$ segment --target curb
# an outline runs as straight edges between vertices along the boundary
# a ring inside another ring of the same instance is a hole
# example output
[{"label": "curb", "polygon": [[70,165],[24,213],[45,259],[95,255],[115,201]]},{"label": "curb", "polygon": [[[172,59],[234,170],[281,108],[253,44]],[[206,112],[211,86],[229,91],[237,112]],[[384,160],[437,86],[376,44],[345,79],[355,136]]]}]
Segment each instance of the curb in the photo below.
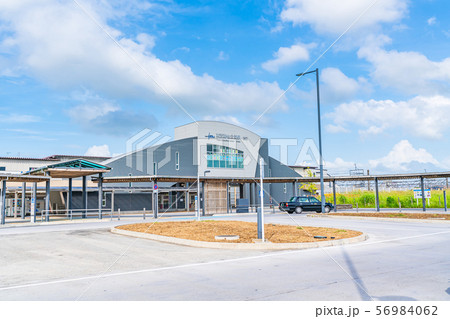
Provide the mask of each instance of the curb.
[{"label": "curb", "polygon": [[202,248],[229,249],[244,250],[276,250],[305,249],[336,246],[361,242],[368,239],[368,235],[364,233],[362,235],[355,237],[337,240],[303,243],[232,243],[210,242],[196,241],[178,238],[131,231],[120,229],[114,227],[110,229],[112,233],[122,235],[144,239],[148,239],[166,243],[188,246]]},{"label": "curb", "polygon": [[322,215],[318,215],[308,214],[307,217],[318,218],[326,218],[347,219],[363,220],[380,221],[386,221],[403,222],[424,223],[450,223],[450,220],[444,220],[422,219],[400,218],[373,217],[354,216],[350,216]]}]

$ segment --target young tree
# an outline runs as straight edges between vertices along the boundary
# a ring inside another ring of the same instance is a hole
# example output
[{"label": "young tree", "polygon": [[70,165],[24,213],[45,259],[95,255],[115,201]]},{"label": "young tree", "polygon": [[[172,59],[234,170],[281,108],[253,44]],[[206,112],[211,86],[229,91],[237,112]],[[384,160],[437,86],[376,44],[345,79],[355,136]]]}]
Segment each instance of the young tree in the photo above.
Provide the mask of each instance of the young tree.
[{"label": "young tree", "polygon": [[[304,184],[300,187],[304,190],[310,193],[315,195],[318,188],[316,184],[311,182],[309,183],[302,183]],[[307,169],[306,172],[308,176],[309,177],[313,177],[313,174],[311,170],[309,169]]]}]

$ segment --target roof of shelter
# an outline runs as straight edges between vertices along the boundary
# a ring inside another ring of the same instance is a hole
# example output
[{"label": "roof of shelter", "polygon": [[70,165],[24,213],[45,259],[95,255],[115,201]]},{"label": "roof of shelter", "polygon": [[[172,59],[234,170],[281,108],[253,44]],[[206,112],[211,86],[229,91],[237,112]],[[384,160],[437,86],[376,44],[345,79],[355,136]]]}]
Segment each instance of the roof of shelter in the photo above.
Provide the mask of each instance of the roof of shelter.
[{"label": "roof of shelter", "polygon": [[28,175],[48,175],[55,178],[74,178],[109,172],[111,168],[94,162],[83,159],[77,159],[49,165],[29,171],[24,174]]}]

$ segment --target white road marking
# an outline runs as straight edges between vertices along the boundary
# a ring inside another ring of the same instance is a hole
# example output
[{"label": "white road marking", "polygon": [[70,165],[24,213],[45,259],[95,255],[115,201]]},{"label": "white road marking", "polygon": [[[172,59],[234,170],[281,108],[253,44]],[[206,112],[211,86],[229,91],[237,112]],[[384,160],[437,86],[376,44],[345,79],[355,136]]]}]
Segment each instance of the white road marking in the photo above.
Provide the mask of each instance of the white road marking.
[{"label": "white road marking", "polygon": [[[154,272],[161,271],[178,269],[217,264],[235,262],[265,258],[307,252],[316,251],[320,248],[316,248],[312,249],[287,251],[272,253],[255,256],[237,258],[199,263],[194,263],[181,265],[147,269],[123,272],[106,274],[102,276],[102,278],[122,276],[130,275],[134,274]],[[48,285],[73,282],[82,281],[93,279],[97,279],[98,275],[97,275],[68,279],[57,280],[44,282],[27,284],[4,287],[0,287],[0,291],[5,291],[9,290],[43,286]],[[411,236],[397,238],[371,242],[366,242],[353,244],[342,246],[335,246],[325,247],[321,249],[331,249],[350,248],[365,245],[369,245],[383,243],[411,239],[450,233],[450,230],[447,231]]]}]

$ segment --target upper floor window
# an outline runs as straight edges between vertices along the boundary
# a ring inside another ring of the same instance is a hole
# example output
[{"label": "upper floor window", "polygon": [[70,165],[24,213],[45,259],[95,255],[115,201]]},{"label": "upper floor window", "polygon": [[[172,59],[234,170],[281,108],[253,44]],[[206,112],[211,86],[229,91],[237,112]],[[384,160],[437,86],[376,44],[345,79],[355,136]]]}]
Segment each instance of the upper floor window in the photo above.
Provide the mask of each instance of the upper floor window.
[{"label": "upper floor window", "polygon": [[179,156],[179,152],[176,152],[175,155],[175,169],[178,170],[179,170],[180,166],[180,161],[179,163],[180,159]]},{"label": "upper floor window", "polygon": [[244,152],[242,151],[224,146],[211,144],[207,144],[207,167],[214,168],[237,168],[241,169],[244,168]]},{"label": "upper floor window", "polygon": [[6,171],[6,167],[2,166],[0,166],[0,171]]}]

